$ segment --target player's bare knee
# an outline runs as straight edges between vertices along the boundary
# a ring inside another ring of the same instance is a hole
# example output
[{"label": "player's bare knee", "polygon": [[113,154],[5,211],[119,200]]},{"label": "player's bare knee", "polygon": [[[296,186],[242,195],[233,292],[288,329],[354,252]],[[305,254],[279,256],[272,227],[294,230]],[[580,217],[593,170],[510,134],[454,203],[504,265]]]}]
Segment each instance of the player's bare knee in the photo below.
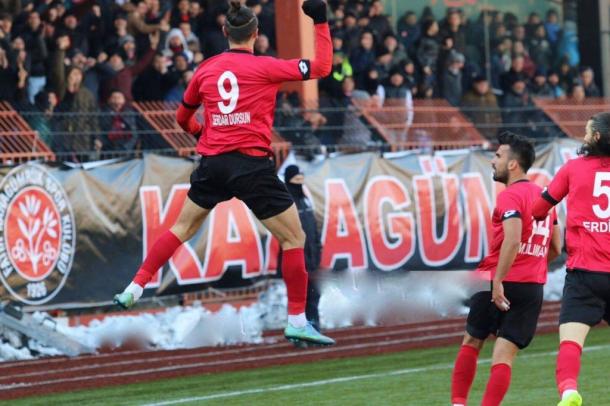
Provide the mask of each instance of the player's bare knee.
[{"label": "player's bare knee", "polygon": [[484,340],[478,339],[468,334],[465,334],[462,344],[462,345],[466,345],[477,349],[480,350],[482,349],[484,342]]},{"label": "player's bare knee", "polygon": [[281,244],[282,249],[303,248],[305,243],[306,236],[301,226],[299,226],[281,238],[279,238],[280,246]]}]

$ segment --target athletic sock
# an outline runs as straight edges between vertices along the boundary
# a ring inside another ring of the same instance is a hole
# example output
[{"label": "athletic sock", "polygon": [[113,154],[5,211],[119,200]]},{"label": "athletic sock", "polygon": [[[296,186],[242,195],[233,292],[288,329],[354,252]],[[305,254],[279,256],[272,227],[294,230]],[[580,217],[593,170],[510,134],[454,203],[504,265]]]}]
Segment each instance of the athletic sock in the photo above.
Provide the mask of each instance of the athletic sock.
[{"label": "athletic sock", "polygon": [[179,238],[174,235],[169,229],[160,236],[149,251],[143,263],[133,279],[133,283],[134,283],[144,288],[149,281],[154,277],[157,272],[172,256],[182,243]]},{"label": "athletic sock", "polygon": [[307,292],[307,287],[308,277],[305,267],[304,252],[304,248],[292,248],[294,249],[283,250],[282,257],[282,275],[286,285],[288,300],[288,315],[298,315],[305,312]]},{"label": "athletic sock", "polygon": [[292,325],[293,327],[300,328],[304,327],[307,323],[307,320],[304,312],[296,315],[288,315],[288,323]]},{"label": "athletic sock", "polygon": [[573,341],[561,341],[557,358],[556,373],[556,379],[558,390],[561,397],[566,390],[577,390],[577,384],[581,361],[582,347],[577,343]]},{"label": "athletic sock", "polygon": [[503,363],[492,365],[491,372],[483,398],[481,406],[496,406],[500,405],[510,385],[511,375],[511,365]]},{"label": "athletic sock", "polygon": [[466,404],[469,392],[476,373],[478,354],[479,356],[479,350],[469,345],[462,345],[458,353],[453,370],[451,384],[451,399],[453,404]]}]

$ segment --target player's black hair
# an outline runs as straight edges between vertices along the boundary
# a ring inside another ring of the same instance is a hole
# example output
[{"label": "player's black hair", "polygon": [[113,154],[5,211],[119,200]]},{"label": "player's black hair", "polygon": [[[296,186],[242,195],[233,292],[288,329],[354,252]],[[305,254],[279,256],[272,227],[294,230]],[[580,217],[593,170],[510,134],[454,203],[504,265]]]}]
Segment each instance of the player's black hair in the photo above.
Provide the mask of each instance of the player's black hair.
[{"label": "player's black hair", "polygon": [[243,43],[247,41],[257,29],[258,25],[258,20],[252,9],[241,5],[240,0],[231,0],[230,5],[225,24],[225,29],[230,41],[236,43]]},{"label": "player's black hair", "polygon": [[527,172],[535,161],[535,150],[533,145],[526,137],[507,131],[503,131],[497,138],[499,145],[509,145],[511,152],[515,157],[523,171]]},{"label": "player's black hair", "polygon": [[580,155],[587,156],[603,156],[610,157],[610,113],[606,112],[594,114],[590,119],[592,134],[599,133],[600,137],[597,141],[589,143],[584,143],[578,152]]}]

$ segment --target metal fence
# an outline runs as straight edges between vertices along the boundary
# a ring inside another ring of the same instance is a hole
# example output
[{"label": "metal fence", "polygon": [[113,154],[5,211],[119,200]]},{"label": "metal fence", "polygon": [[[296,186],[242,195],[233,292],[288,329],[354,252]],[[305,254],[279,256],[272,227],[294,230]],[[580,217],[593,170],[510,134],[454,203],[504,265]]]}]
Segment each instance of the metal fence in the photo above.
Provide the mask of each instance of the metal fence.
[{"label": "metal fence", "polygon": [[[582,137],[587,118],[599,111],[610,111],[610,102],[603,98],[576,104],[566,101],[537,100],[533,106],[514,108],[453,107],[442,100],[416,100],[411,107],[401,102],[388,101],[381,107],[369,102],[357,102],[344,107],[322,107],[314,109],[304,109],[280,104],[276,110],[272,143],[278,161],[282,161],[290,150],[306,156],[337,152],[392,151],[417,148],[430,149],[442,149],[490,146],[499,132],[509,130],[524,134],[539,143],[558,137]],[[33,159],[82,163],[106,159],[138,157],[147,152],[169,155],[195,156],[196,140],[183,132],[177,125],[174,118],[176,106],[164,103],[134,104],[134,108],[120,113],[104,110],[97,112],[49,112],[12,110],[5,102],[0,107],[0,163],[8,164]]]}]

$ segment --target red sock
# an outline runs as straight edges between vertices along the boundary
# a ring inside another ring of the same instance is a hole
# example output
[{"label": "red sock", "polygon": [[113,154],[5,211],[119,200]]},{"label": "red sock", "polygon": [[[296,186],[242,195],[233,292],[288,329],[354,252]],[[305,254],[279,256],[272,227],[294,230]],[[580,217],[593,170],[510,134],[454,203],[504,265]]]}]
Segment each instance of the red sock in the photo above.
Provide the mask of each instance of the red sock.
[{"label": "red sock", "polygon": [[495,406],[500,405],[510,385],[511,375],[511,366],[504,363],[492,365],[491,372],[483,398],[481,406]]},{"label": "red sock", "polygon": [[453,370],[451,384],[451,400],[453,404],[466,404],[470,388],[475,377],[479,352],[479,350],[469,345],[462,345],[458,353]]},{"label": "red sock", "polygon": [[182,243],[179,238],[174,235],[170,230],[167,230],[158,238],[148,253],[143,263],[133,279],[133,282],[144,288],[147,283],[154,277],[157,272],[172,256]]},{"label": "red sock", "polygon": [[308,277],[305,267],[304,252],[304,248],[292,248],[294,249],[283,250],[282,257],[282,274],[287,288],[288,304],[288,315],[297,315],[305,312],[307,291],[307,285]]},{"label": "red sock", "polygon": [[556,373],[556,380],[560,397],[565,390],[577,390],[577,382],[580,369],[581,361],[582,347],[577,343],[573,341],[561,341],[557,358]]}]

